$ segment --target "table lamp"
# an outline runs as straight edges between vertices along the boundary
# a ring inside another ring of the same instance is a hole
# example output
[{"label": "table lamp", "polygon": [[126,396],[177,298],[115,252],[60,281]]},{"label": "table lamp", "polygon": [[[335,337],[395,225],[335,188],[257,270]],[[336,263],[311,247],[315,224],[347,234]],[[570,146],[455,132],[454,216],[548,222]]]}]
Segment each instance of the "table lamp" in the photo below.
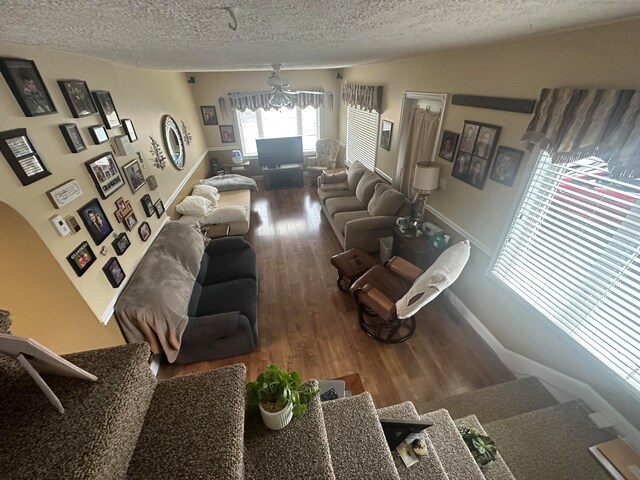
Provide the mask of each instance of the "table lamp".
[{"label": "table lamp", "polygon": [[416,165],[413,183],[413,189],[421,199],[420,207],[418,210],[417,220],[421,221],[424,215],[424,208],[426,204],[426,200],[427,196],[437,190],[439,182],[440,167],[430,162],[420,162]]}]

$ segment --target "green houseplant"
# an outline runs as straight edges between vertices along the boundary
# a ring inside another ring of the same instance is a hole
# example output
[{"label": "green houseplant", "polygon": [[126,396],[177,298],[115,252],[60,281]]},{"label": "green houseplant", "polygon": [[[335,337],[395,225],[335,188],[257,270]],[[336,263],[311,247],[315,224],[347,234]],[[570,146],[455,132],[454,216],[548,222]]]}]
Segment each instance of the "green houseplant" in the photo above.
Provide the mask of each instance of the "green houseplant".
[{"label": "green houseplant", "polygon": [[309,401],[318,393],[317,387],[303,386],[299,373],[295,371],[288,372],[276,365],[268,365],[265,371],[259,374],[256,380],[252,382],[248,382],[246,386],[247,408],[253,409],[258,408],[265,424],[268,428],[275,430],[283,428],[290,422],[293,417],[298,417],[306,412]]},{"label": "green houseplant", "polygon": [[490,437],[483,435],[477,430],[473,428],[459,427],[459,431],[467,446],[472,454],[478,465],[483,466],[495,460],[497,452],[496,446],[494,442]]}]

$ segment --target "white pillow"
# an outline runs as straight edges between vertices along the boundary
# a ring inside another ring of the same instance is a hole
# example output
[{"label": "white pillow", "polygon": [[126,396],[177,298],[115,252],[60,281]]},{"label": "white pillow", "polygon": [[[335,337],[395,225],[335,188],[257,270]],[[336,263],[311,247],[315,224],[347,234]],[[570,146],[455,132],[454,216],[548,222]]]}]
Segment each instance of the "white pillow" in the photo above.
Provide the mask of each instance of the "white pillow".
[{"label": "white pillow", "polygon": [[230,206],[228,207],[221,207],[214,210],[204,218],[200,220],[201,224],[205,225],[223,223],[230,223],[246,221],[249,214],[248,208],[245,206]]},{"label": "white pillow", "polygon": [[206,198],[198,196],[186,196],[181,203],[176,206],[176,211],[183,215],[189,215],[199,217],[203,217],[209,214],[213,209],[213,207],[210,200]]},{"label": "white pillow", "polygon": [[217,188],[207,185],[198,185],[193,188],[192,195],[201,197],[209,199],[211,203],[214,208],[218,206],[218,202],[220,197],[220,195]]},{"label": "white pillow", "polygon": [[198,217],[187,215],[182,215],[177,221],[194,227],[195,228],[200,228],[200,223],[199,221],[200,217]]}]

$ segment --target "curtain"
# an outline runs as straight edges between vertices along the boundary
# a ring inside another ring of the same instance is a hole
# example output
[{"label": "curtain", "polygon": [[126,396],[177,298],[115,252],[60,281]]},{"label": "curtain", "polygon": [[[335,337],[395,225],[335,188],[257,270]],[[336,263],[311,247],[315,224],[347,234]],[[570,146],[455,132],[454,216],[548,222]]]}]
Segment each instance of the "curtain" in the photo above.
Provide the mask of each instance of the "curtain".
[{"label": "curtain", "polygon": [[[257,92],[249,93],[236,92],[229,93],[231,109],[242,111],[247,110],[255,111],[261,108],[265,110],[269,110],[273,108],[269,103],[269,99],[271,98],[272,92]],[[333,107],[333,95],[330,91],[325,93],[321,88],[317,90],[311,90],[324,94],[320,95],[306,93],[288,94],[293,102],[285,108],[293,109],[297,106],[303,109],[309,106],[317,109],[323,107],[327,104],[332,111]]]},{"label": "curtain", "polygon": [[370,112],[374,110],[379,113],[381,113],[382,101],[382,96],[383,86],[370,86],[350,84],[343,84],[342,89],[342,102],[346,105],[359,108]]},{"label": "curtain", "polygon": [[542,90],[534,116],[521,140],[530,145],[536,145],[550,154],[554,163],[567,163],[592,155],[597,156],[608,163],[611,174],[614,178],[640,178],[640,91],[629,90],[584,89],[560,88]]},{"label": "curtain", "polygon": [[411,113],[408,132],[407,143],[407,147],[402,171],[401,190],[409,199],[415,196],[412,190],[412,185],[415,173],[415,168],[417,163],[423,161],[431,161],[431,157],[435,144],[440,114],[431,112],[429,110],[419,107],[415,107]]}]

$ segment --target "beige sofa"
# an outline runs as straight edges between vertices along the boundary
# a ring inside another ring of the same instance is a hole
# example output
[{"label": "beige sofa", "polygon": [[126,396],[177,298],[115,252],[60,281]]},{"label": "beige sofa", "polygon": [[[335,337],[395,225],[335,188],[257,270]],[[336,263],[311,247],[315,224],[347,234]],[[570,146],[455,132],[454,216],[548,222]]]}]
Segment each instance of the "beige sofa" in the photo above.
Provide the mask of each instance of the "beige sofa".
[{"label": "beige sofa", "polygon": [[318,180],[318,194],[323,212],[331,225],[342,247],[346,250],[357,247],[369,252],[377,252],[379,248],[379,238],[391,236],[398,217],[410,215],[413,205],[404,195],[390,186],[381,178],[356,161],[351,165],[348,172],[332,176],[322,175]]}]

